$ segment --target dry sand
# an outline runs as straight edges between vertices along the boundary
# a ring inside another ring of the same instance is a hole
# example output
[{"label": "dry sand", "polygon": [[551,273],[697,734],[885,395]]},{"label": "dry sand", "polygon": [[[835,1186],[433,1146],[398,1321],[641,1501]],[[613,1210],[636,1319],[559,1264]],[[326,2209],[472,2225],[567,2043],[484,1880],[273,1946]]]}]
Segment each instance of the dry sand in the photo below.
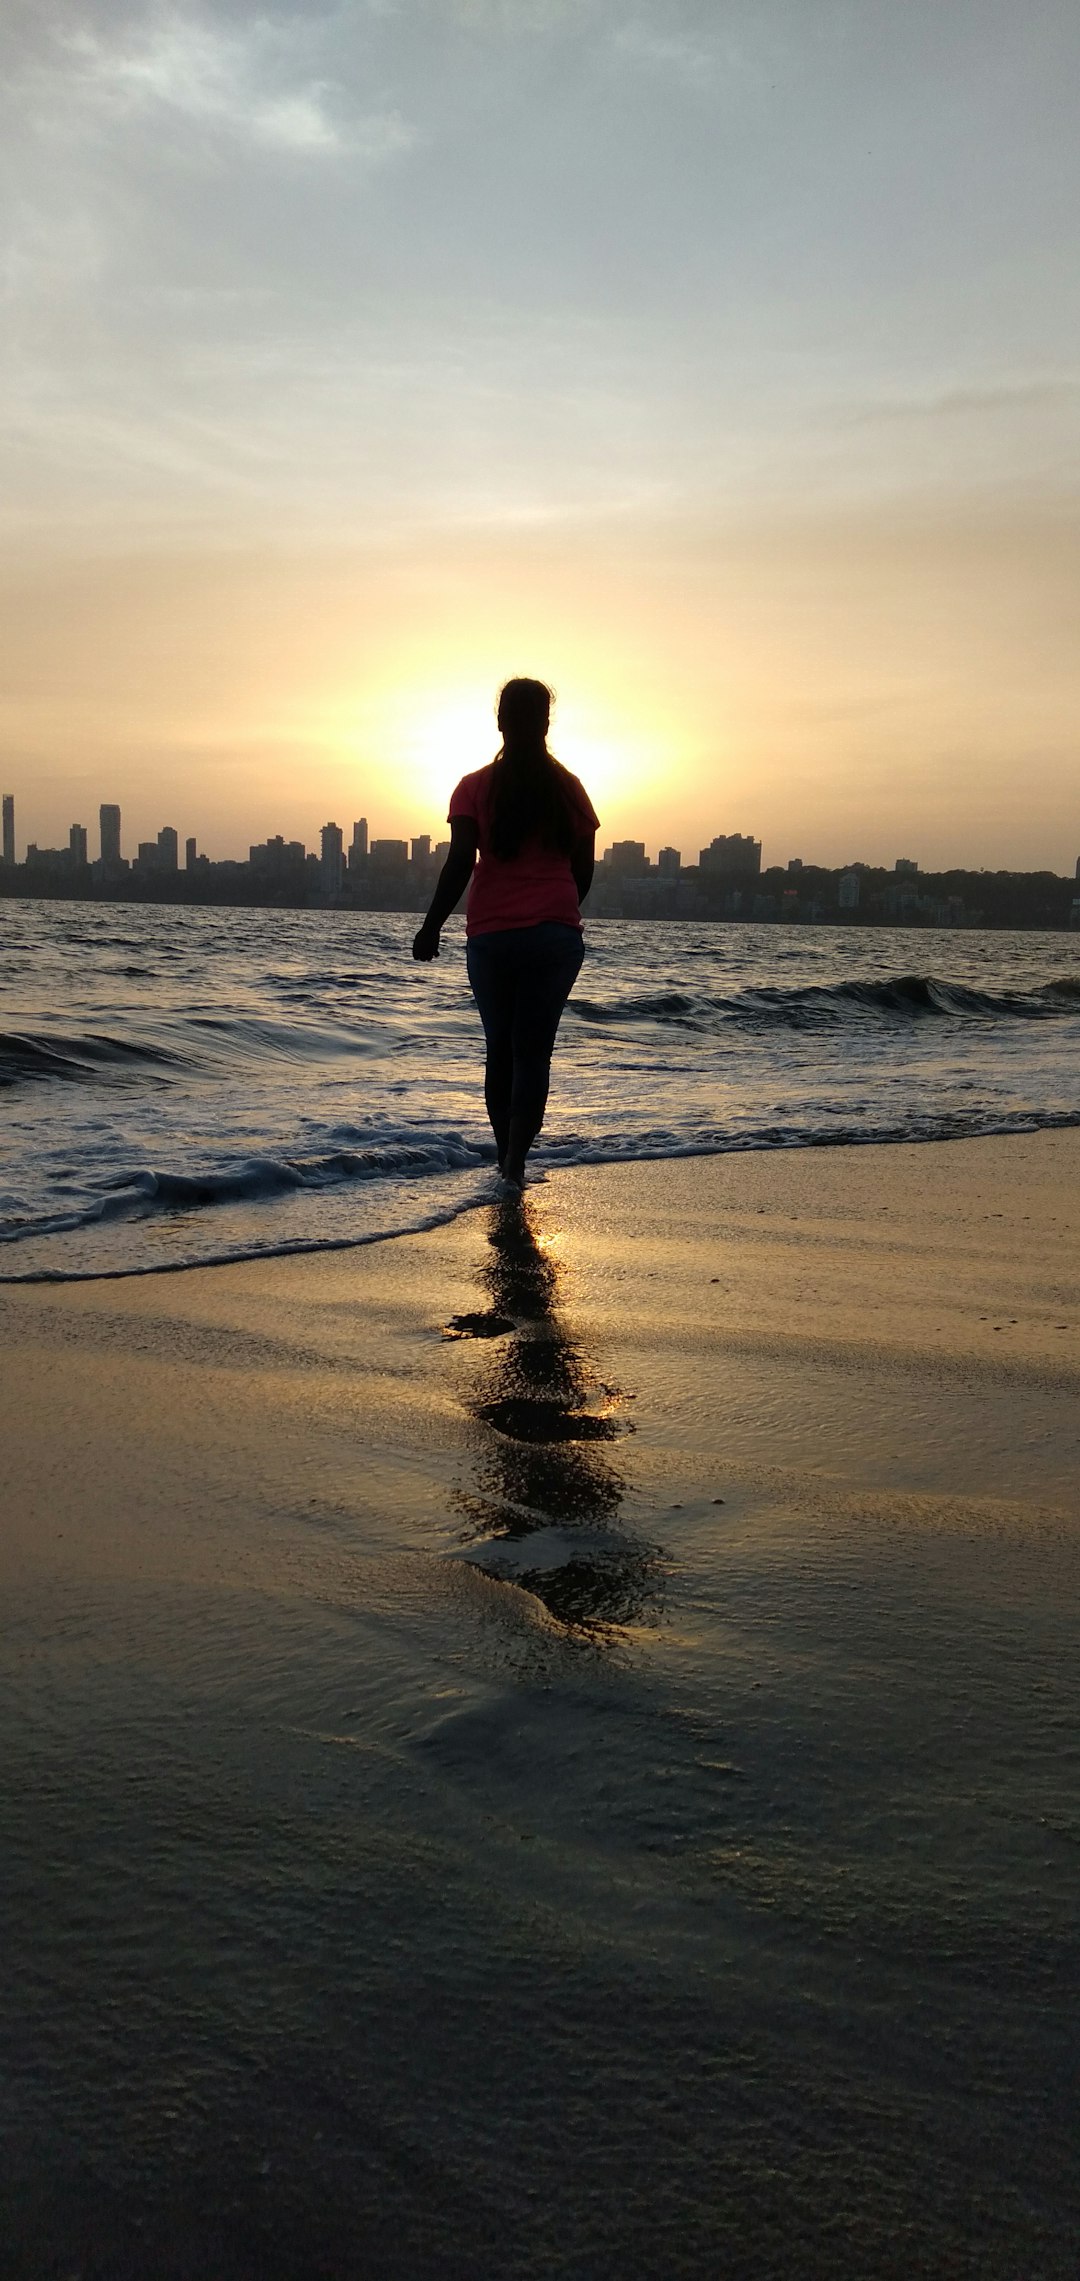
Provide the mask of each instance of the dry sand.
[{"label": "dry sand", "polygon": [[1069,2275],[1077,2271],[1075,2014],[1080,1797],[1076,1687],[1080,1418],[1080,1133],[995,1141],[761,1155],[564,1172],[531,1193],[524,1234],[511,1207],[359,1251],[108,1284],[7,1288],[0,1296],[4,1513],[0,1829],[5,1845],[5,2234],[10,2275],[470,2276]]}]

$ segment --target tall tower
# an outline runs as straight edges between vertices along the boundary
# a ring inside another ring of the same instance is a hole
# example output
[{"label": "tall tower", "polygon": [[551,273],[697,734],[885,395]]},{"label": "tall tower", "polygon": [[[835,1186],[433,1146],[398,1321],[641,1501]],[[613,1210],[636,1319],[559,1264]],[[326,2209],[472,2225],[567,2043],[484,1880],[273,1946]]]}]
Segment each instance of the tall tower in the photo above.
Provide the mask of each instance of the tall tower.
[{"label": "tall tower", "polygon": [[321,828],[321,858],[320,873],[323,892],[332,897],[337,897],[341,891],[343,880],[343,835],[340,827],[331,822]]},{"label": "tall tower", "polygon": [[88,836],[86,827],[78,824],[71,824],[69,836],[69,846],[72,863],[78,868],[85,868],[88,860]]},{"label": "tall tower", "polygon": [[5,866],[13,866],[15,862],[15,839],[14,794],[4,794],[2,801],[2,859]]},{"label": "tall tower", "polygon": [[159,832],[157,842],[159,857],[159,866],[163,872],[175,872],[178,867],[178,835],[174,827],[163,827]]},{"label": "tall tower", "polygon": [[106,865],[118,865],[121,860],[121,808],[114,804],[102,804],[100,808],[100,850],[102,863]]},{"label": "tall tower", "polygon": [[192,872],[196,869],[197,855],[197,841],[195,837],[188,837],[185,843],[185,867],[188,872]]}]

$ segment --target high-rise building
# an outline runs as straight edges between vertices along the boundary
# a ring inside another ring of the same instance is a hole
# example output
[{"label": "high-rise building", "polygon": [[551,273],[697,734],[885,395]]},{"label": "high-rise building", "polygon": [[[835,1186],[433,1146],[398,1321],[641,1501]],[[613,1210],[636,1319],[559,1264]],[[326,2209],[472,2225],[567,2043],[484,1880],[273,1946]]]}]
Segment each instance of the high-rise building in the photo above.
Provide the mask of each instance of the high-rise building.
[{"label": "high-rise building", "polygon": [[185,869],[190,872],[195,870],[197,862],[197,842],[195,837],[188,837],[185,843]]},{"label": "high-rise building", "polygon": [[119,806],[114,804],[103,804],[100,808],[100,846],[101,860],[104,865],[118,865],[121,861],[121,811]]},{"label": "high-rise building", "polygon": [[647,873],[648,865],[645,843],[625,841],[615,843],[604,852],[602,862],[609,873],[619,877],[634,877],[643,876]]},{"label": "high-rise building", "polygon": [[14,794],[4,794],[2,801],[2,859],[5,866],[15,864],[15,835]]},{"label": "high-rise building", "polygon": [[320,883],[324,894],[335,898],[341,893],[344,870],[343,835],[341,829],[336,823],[330,822],[322,827],[321,834]]},{"label": "high-rise building", "polygon": [[911,877],[918,875],[919,867],[917,860],[907,858],[897,858],[894,865],[894,872],[896,876]]},{"label": "high-rise building", "polygon": [[86,827],[79,824],[71,824],[69,835],[69,844],[71,860],[76,867],[85,868],[88,861],[88,836]]},{"label": "high-rise building", "polygon": [[668,877],[678,876],[681,868],[681,852],[671,847],[665,847],[659,851],[657,869],[661,876]]},{"label": "high-rise building", "polygon": [[158,835],[157,843],[160,869],[164,872],[175,873],[178,868],[178,835],[173,827],[163,827]]},{"label": "high-rise building", "polygon": [[[302,883],[306,852],[303,843],[295,842],[285,843],[281,835],[276,835],[265,842],[252,845],[249,850],[249,865],[252,875],[258,879],[282,885],[291,883],[298,886]],[[311,858],[317,865],[319,859]]]},{"label": "high-rise building", "polygon": [[702,874],[760,875],[762,845],[750,835],[735,833],[715,837],[709,847],[699,852],[699,867]]},{"label": "high-rise building", "polygon": [[357,862],[367,857],[369,850],[369,836],[367,819],[363,817],[354,822],[350,854],[350,864],[354,869]]},{"label": "high-rise building", "polygon": [[414,864],[425,861],[431,856],[431,838],[429,834],[415,836],[411,843],[411,859]]}]

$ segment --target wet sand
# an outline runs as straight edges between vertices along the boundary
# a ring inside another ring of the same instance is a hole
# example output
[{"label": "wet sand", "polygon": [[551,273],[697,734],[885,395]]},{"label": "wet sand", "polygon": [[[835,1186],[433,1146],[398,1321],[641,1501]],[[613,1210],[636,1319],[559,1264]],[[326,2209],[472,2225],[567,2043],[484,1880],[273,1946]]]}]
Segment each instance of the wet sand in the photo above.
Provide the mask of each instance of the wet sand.
[{"label": "wet sand", "polygon": [[1018,1139],[735,1157],[560,1173],[512,1208],[362,1251],[125,1282],[1,1293],[0,1830],[4,1858],[0,2212],[8,2275],[321,2277],[930,2276],[1075,2277],[1080,2229],[1077,2074],[1080,1544],[1080,1133]]}]

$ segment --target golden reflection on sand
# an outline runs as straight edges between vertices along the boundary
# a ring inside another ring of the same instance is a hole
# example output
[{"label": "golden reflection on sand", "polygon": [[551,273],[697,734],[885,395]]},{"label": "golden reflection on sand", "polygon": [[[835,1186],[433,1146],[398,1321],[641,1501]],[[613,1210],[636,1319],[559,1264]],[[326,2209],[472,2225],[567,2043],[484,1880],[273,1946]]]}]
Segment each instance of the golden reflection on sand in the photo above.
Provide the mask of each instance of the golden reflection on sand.
[{"label": "golden reflection on sand", "polygon": [[488,1252],[479,1277],[489,1306],[480,1313],[457,1316],[447,1327],[448,1337],[483,1342],[465,1405],[475,1423],[473,1480],[455,1490],[453,1502],[467,1524],[467,1558],[493,1578],[515,1584],[537,1596],[559,1623],[594,1635],[656,1614],[663,1570],[659,1548],[626,1528],[619,1517],[626,1485],[623,1464],[614,1452],[632,1429],[622,1415],[620,1390],[601,1380],[559,1304],[562,1270],[552,1238],[541,1236],[527,1198],[493,1207],[487,1232]]}]

